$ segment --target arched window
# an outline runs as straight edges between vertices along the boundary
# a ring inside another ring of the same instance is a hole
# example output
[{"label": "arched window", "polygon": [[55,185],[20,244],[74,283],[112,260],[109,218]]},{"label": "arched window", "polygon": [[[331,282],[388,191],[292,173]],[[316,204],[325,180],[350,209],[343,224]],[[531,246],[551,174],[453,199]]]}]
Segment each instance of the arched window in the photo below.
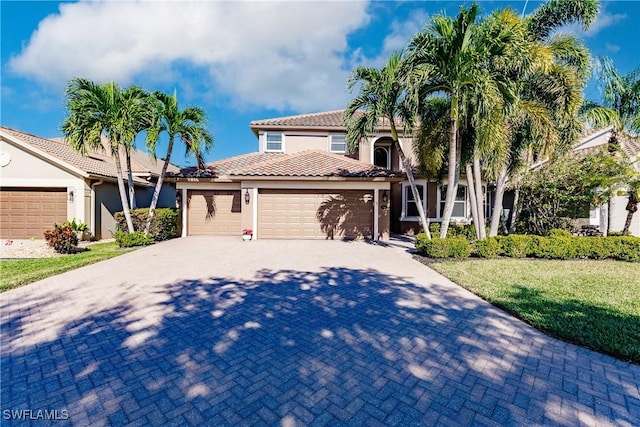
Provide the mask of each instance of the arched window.
[{"label": "arched window", "polygon": [[378,146],[374,150],[374,156],[373,162],[375,166],[381,167],[386,169],[390,169],[390,157],[388,147]]}]

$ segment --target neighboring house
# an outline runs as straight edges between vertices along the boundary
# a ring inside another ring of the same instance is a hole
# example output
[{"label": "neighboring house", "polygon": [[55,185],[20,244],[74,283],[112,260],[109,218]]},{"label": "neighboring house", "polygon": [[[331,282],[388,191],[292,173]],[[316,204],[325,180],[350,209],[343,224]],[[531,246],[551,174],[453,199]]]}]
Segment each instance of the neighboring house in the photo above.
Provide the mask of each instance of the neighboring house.
[{"label": "neighboring house", "polygon": [[[610,232],[623,230],[628,212],[626,208],[628,201],[628,196],[616,196],[606,205],[590,208],[590,217],[579,220],[583,223],[598,226],[600,230]],[[574,146],[573,150],[576,155],[585,155],[592,154],[607,148],[611,134],[612,127],[592,131],[580,140],[580,142]],[[632,161],[636,161],[637,167],[640,167],[640,143],[636,140],[624,136],[618,138],[620,147],[629,157]],[[635,236],[640,236],[640,214],[636,213],[633,217],[630,229],[630,233]]]},{"label": "neighboring house", "polygon": [[[183,236],[200,234],[217,235],[240,235],[243,229],[253,229],[254,238],[295,238],[314,239],[353,238],[388,239],[389,232],[414,234],[420,230],[416,205],[397,152],[393,147],[389,126],[382,122],[378,132],[361,143],[358,152],[349,154],[346,142],[346,129],[343,122],[344,110],[333,111],[254,121],[249,125],[258,139],[258,152],[211,162],[204,171],[196,168],[184,169],[173,177],[183,210]],[[440,222],[446,187],[418,177],[417,182],[425,210],[432,221]],[[470,212],[465,180],[462,178],[454,210],[453,222],[470,222]],[[401,138],[401,144],[407,156],[412,157],[412,138]]]},{"label": "neighboring house", "polygon": [[[60,138],[47,139],[5,127],[0,127],[0,239],[42,239],[44,230],[51,228],[55,224],[74,219],[87,223],[96,238],[111,238],[115,227],[114,213],[122,210],[116,179],[115,164],[107,152],[91,152],[86,156],[82,156]],[[147,154],[132,150],[132,167],[136,192],[137,206],[149,206],[153,191],[153,187],[161,170],[162,161],[153,161]],[[171,183],[163,186],[158,207],[175,207],[175,189]],[[173,165],[168,170],[179,171]],[[126,167],[123,168],[126,181]]]}]

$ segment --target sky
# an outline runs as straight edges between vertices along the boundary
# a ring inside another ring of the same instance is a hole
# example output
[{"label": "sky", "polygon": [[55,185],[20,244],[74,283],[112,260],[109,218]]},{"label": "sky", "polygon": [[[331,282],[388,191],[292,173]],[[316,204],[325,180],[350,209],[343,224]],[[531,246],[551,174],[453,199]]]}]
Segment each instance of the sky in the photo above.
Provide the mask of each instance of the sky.
[{"label": "sky", "polygon": [[[114,81],[124,87],[134,84],[150,91],[177,92],[180,107],[197,106],[207,111],[210,130],[215,139],[215,148],[204,157],[209,161],[256,151],[259,143],[248,125],[254,120],[325,111],[345,108],[351,96],[346,86],[351,72],[358,65],[381,67],[392,51],[405,47],[412,36],[423,28],[431,16],[440,12],[454,17],[461,5],[470,5],[469,1],[206,1],[87,1],[73,2],[1,0],[0,124],[43,137],[61,136],[60,125],[66,113],[64,90],[69,78],[82,77],[99,82]],[[601,1],[600,15],[587,32],[576,25],[562,30],[577,34],[596,57],[609,56],[622,74],[640,66],[640,1]],[[531,1],[478,1],[485,15],[498,8],[511,7],[519,13],[531,13],[541,2]],[[171,160],[182,167],[196,162],[177,148]],[[600,96],[597,80],[593,78],[586,91],[587,99],[598,100]],[[167,142],[162,140],[157,152],[162,158]]]}]

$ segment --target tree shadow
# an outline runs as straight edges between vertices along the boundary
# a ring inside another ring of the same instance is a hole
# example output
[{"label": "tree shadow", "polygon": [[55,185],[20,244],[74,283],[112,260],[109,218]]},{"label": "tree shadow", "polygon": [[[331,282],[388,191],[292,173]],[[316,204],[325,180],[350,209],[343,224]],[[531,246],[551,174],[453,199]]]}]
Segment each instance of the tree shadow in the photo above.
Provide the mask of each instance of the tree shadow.
[{"label": "tree shadow", "polygon": [[[25,325],[35,313],[52,309],[45,297],[28,301],[28,308],[2,319],[2,409],[68,409],[71,423],[81,425],[164,424],[213,425],[390,425],[553,424],[585,422],[579,411],[592,407],[591,421],[613,420],[613,424],[638,423],[639,415],[606,400],[600,388],[582,390],[583,401],[575,401],[581,364],[594,363],[591,355],[582,356],[526,327],[515,327],[506,314],[486,304],[436,284],[426,287],[370,269],[324,268],[319,271],[262,270],[251,280],[216,277],[175,282],[148,295],[149,304],[141,307],[126,299],[126,285],[122,284],[122,303],[111,309],[97,311],[64,324],[56,335],[24,346]],[[606,360],[595,360],[610,375],[608,388],[640,408],[640,400],[628,390],[638,385],[640,371]],[[564,378],[554,364],[576,364],[576,378]],[[532,352],[552,351],[554,359],[536,361]],[[518,346],[530,347],[530,351],[520,351]]]},{"label": "tree shadow", "polygon": [[316,213],[316,217],[327,240],[333,240],[337,238],[345,240],[364,239],[371,239],[373,235],[373,231],[371,227],[373,215],[373,209],[372,196],[368,194],[363,195],[358,192],[345,192],[344,194],[336,196],[331,196],[321,203]]}]

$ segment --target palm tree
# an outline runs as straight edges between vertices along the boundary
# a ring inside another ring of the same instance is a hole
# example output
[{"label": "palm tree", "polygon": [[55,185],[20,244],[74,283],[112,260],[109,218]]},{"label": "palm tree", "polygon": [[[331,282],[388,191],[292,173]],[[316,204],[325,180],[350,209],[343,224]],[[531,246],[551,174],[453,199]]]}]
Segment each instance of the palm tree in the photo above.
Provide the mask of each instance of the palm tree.
[{"label": "palm tree", "polygon": [[[445,94],[450,101],[449,114],[449,132],[447,176],[447,188],[440,237],[446,237],[452,213],[460,175],[463,146],[460,136],[460,120],[469,120],[477,130],[481,122],[492,116],[497,108],[508,108],[516,96],[514,88],[507,76],[491,65],[501,62],[514,55],[513,50],[517,27],[508,23],[514,21],[513,13],[501,12],[494,14],[492,18],[478,24],[479,6],[475,3],[468,8],[462,7],[455,20],[442,15],[435,16],[423,31],[413,37],[409,45],[410,85],[422,103],[431,96]],[[479,159],[474,159],[472,164],[479,168]]]},{"label": "palm tree", "polygon": [[102,142],[102,136],[106,137],[109,142],[109,149],[115,163],[117,180],[121,201],[129,232],[134,232],[134,227],[131,218],[123,176],[120,152],[124,145],[129,144],[133,141],[141,126],[149,118],[149,110],[145,101],[147,93],[139,87],[133,86],[123,90],[114,82],[98,84],[84,78],[74,78],[68,83],[66,91],[68,116],[62,122],[61,129],[69,144],[85,156],[90,149],[104,149]]},{"label": "palm tree", "polygon": [[380,69],[361,66],[354,70],[348,85],[351,91],[356,84],[360,84],[359,93],[349,103],[344,114],[344,118],[347,130],[347,142],[351,151],[358,149],[358,144],[380,127],[381,120],[389,123],[394,148],[398,153],[408,179],[417,208],[422,228],[429,239],[431,238],[429,227],[429,223],[423,208],[422,198],[417,188],[413,174],[413,166],[405,154],[399,142],[399,135],[396,120],[401,120],[403,125],[403,134],[409,134],[414,126],[414,109],[403,82],[406,73],[402,50],[392,54],[385,65]]},{"label": "palm tree", "polygon": [[200,169],[205,167],[201,151],[209,151],[213,146],[213,137],[206,128],[207,122],[206,111],[196,107],[190,107],[180,110],[178,106],[177,94],[174,90],[173,96],[160,92],[154,92],[153,96],[157,101],[157,106],[155,122],[147,131],[147,145],[151,148],[151,152],[155,157],[155,147],[160,134],[166,132],[169,139],[167,150],[162,169],[154,190],[145,228],[145,232],[149,231],[150,226],[173,150],[175,139],[178,135],[185,146],[186,153],[195,155]]},{"label": "palm tree", "polygon": [[[508,182],[513,181],[519,171],[533,159],[553,156],[556,151],[560,153],[566,152],[578,140],[583,128],[577,117],[590,65],[590,56],[587,48],[573,35],[553,34],[561,26],[571,23],[580,23],[586,30],[598,14],[598,0],[554,0],[543,4],[531,14],[522,19],[527,29],[527,37],[533,55],[538,54],[541,60],[531,72],[519,75],[519,108],[514,109],[508,121],[510,133],[508,153],[498,175],[491,226],[489,236],[497,235],[501,215],[503,195]],[[512,219],[512,226],[516,223],[518,207],[519,192],[516,185]],[[549,55],[550,62],[543,59]]]},{"label": "palm tree", "polygon": [[[614,148],[619,147],[621,136],[638,140],[640,133],[640,68],[631,71],[624,75],[620,75],[609,58],[604,58],[598,62],[598,73],[602,78],[604,84],[603,101],[600,105],[592,101],[584,104],[583,111],[587,123],[595,127],[611,126],[611,134],[609,142]],[[629,199],[626,209],[628,213],[623,232],[624,234],[628,233],[632,218],[637,209],[640,198],[640,179],[637,167],[628,162],[622,165],[618,173],[611,174],[602,184],[606,195],[607,191],[624,189]]]}]

